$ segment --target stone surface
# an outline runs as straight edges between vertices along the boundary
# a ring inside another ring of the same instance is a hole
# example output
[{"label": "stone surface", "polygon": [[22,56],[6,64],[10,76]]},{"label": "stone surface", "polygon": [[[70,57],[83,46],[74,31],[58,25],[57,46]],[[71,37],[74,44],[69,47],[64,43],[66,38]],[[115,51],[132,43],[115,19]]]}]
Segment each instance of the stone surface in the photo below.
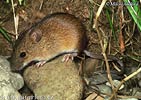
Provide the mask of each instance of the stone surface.
[{"label": "stone surface", "polygon": [[[54,100],[79,100],[82,98],[83,86],[82,80],[77,69],[76,65],[73,61],[69,60],[68,62],[61,62],[62,58],[63,57],[59,57],[49,62],[42,66],[43,67],[38,68],[34,66],[29,67],[25,70],[24,75],[25,82],[26,82],[29,87],[34,93],[36,97],[52,98]],[[41,100],[40,98],[39,100]]]},{"label": "stone surface", "polygon": [[18,91],[24,84],[23,78],[21,77],[22,76],[16,73],[12,73],[11,71],[9,62],[2,56],[0,56],[0,100],[16,100],[16,99],[18,100],[21,96],[19,92]]}]

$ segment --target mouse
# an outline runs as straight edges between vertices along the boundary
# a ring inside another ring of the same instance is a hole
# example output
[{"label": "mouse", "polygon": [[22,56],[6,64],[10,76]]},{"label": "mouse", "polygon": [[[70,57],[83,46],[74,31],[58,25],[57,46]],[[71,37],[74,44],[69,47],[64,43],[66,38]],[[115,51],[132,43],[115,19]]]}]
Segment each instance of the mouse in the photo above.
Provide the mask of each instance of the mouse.
[{"label": "mouse", "polygon": [[[63,59],[62,60],[63,62],[68,60],[71,59],[73,60],[73,58],[79,55],[83,52],[90,57],[93,58],[103,59],[103,55],[99,56],[95,55],[86,50],[85,51],[87,44],[87,38],[85,26],[82,23],[80,19],[71,14],[65,13],[54,13],[49,15],[48,15],[42,19],[38,22],[33,25],[28,29],[22,32],[19,36],[15,43],[15,44],[12,55],[10,60],[11,64],[12,70],[21,70],[27,66],[29,66],[33,64],[36,64],[37,66],[41,66],[49,61],[56,58],[57,56],[64,55]],[[116,60],[118,59],[112,58],[112,60]]]},{"label": "mouse", "polygon": [[40,21],[36,23],[28,29],[21,33],[16,41],[14,46],[13,51],[10,62],[13,70],[20,70],[29,65],[32,63],[37,62],[37,66],[41,65],[48,61],[49,61],[58,56],[63,54],[67,54],[64,57],[63,61],[67,61],[70,57],[72,59],[73,57],[78,55],[83,51],[86,46],[86,37],[85,28],[84,26],[78,18],[71,14],[65,13],[53,13],[55,14],[51,14],[45,17]]}]

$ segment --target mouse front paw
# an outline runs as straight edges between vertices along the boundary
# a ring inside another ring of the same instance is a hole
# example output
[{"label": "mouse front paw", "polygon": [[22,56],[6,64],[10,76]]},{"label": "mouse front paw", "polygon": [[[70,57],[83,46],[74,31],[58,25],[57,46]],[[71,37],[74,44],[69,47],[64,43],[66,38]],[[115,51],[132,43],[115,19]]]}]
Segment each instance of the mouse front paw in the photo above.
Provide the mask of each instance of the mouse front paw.
[{"label": "mouse front paw", "polygon": [[65,54],[62,60],[62,62],[68,62],[70,60],[74,61],[73,60],[75,56],[76,58],[77,54],[78,53],[73,53],[69,54]]},{"label": "mouse front paw", "polygon": [[36,67],[38,67],[38,68],[44,65],[46,62],[45,60],[41,61],[40,60],[37,64],[36,62]]}]

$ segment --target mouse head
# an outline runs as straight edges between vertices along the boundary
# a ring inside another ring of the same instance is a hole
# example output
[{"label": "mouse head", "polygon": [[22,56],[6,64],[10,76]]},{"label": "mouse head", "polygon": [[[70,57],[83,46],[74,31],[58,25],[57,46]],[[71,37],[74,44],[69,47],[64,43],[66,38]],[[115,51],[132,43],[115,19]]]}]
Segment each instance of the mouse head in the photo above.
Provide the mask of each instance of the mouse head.
[{"label": "mouse head", "polygon": [[40,57],[38,60],[39,53],[40,54],[38,46],[39,48],[40,46],[39,47],[40,43],[40,42],[42,38],[42,31],[39,29],[31,29],[21,34],[15,43],[15,44],[12,55],[10,60],[11,64],[12,71],[13,70],[20,70],[27,66],[28,66],[38,61],[39,61]]}]

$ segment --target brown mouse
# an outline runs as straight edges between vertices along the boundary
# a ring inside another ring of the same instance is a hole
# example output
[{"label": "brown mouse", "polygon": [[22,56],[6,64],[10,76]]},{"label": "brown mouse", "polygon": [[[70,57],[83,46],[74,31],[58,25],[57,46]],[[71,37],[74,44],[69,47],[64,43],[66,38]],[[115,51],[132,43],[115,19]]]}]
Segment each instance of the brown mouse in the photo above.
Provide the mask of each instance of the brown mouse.
[{"label": "brown mouse", "polygon": [[11,59],[11,65],[13,70],[20,70],[29,65],[35,62],[39,62],[36,64],[39,66],[53,59],[57,56],[64,54],[66,54],[64,57],[63,61],[68,60],[69,57],[74,58],[71,56],[76,56],[83,52],[84,52],[89,56],[93,58],[103,59],[102,55],[98,57],[93,55],[92,57],[91,54],[85,50],[86,48],[87,40],[85,28],[84,26],[79,19],[74,16],[70,14],[64,13],[54,13],[44,18],[39,22],[35,24],[30,28],[21,34],[15,44],[14,50]]},{"label": "brown mouse", "polygon": [[[86,39],[85,28],[79,19],[74,16],[70,14],[62,13],[54,13],[44,18],[39,22],[34,25],[30,28],[21,34],[15,44],[13,54],[12,53],[11,63],[12,69],[16,70],[20,70],[22,69],[29,64],[34,61],[39,61],[46,62],[62,54],[71,54],[75,56],[76,56],[83,51],[86,46]],[[68,59],[67,56],[66,59]]]}]

